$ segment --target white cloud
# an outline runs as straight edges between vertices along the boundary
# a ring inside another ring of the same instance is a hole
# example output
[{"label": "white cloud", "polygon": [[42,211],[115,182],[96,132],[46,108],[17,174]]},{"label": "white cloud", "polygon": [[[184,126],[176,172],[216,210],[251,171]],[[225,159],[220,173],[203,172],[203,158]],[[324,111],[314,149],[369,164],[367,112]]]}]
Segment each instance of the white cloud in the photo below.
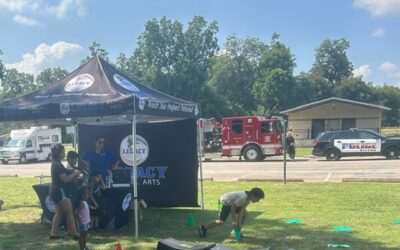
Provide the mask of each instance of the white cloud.
[{"label": "white cloud", "polygon": [[360,76],[365,79],[366,78],[372,73],[372,72],[369,65],[365,64],[366,65],[361,65],[361,66],[353,70],[353,75],[356,77],[360,77]]},{"label": "white cloud", "polygon": [[385,61],[387,62],[382,63],[379,68],[381,71],[385,72],[388,78],[391,81],[396,82],[392,85],[400,86],[400,70],[398,66],[394,64],[389,61]]},{"label": "white cloud", "polygon": [[40,22],[34,19],[28,18],[18,14],[19,15],[14,16],[13,18],[14,22],[18,23],[19,24],[29,26],[36,26],[40,24]]},{"label": "white cloud", "polygon": [[53,67],[54,63],[55,63],[63,59],[67,56],[84,50],[80,45],[72,43],[68,43],[63,41],[60,41],[51,45],[43,43],[39,45],[35,50],[33,54],[31,53],[24,54],[21,61],[16,63],[10,64],[5,64],[6,68],[14,68],[21,72],[24,72],[33,74],[37,74],[45,68],[49,67]]},{"label": "white cloud", "polygon": [[394,73],[399,72],[399,68],[394,64],[389,61],[385,61],[387,62],[382,63],[379,68],[382,71],[388,73]]},{"label": "white cloud", "polygon": [[379,28],[375,30],[372,34],[373,37],[383,37],[385,34],[385,30],[383,28]]},{"label": "white cloud", "polygon": [[0,10],[14,13],[21,13],[25,11],[32,10],[37,10],[39,6],[39,2],[34,0],[0,0]]},{"label": "white cloud", "polygon": [[[90,0],[59,0],[57,4],[49,5],[51,4],[44,3],[44,0],[0,0],[0,12],[8,12],[14,14],[22,14],[31,16],[38,15],[50,15],[55,17],[61,19],[65,18],[68,14],[73,13],[79,16],[83,16],[86,14],[88,5]],[[26,25],[27,21],[22,21],[19,19],[20,22],[16,21],[17,23],[21,24]],[[53,0],[49,2],[54,2]],[[13,20],[15,21],[15,16]]]},{"label": "white cloud", "polygon": [[391,16],[400,15],[400,1],[398,0],[354,0],[353,2],[353,6],[359,8],[368,10],[373,16]]},{"label": "white cloud", "polygon": [[86,7],[88,3],[88,0],[61,0],[61,1],[58,5],[52,6],[46,6],[46,11],[60,19],[64,18],[69,11],[76,11],[78,15],[82,16],[86,14],[87,9]]}]

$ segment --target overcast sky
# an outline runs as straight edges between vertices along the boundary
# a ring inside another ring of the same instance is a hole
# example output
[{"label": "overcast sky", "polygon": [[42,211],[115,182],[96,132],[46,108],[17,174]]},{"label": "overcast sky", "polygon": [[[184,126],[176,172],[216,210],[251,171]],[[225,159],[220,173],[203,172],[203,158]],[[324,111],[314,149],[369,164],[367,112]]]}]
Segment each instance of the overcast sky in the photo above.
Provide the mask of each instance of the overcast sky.
[{"label": "overcast sky", "polygon": [[315,50],[325,38],[335,39],[344,38],[350,41],[351,47],[348,52],[349,58],[354,65],[356,75],[362,75],[364,80],[371,81],[376,85],[387,84],[400,86],[400,0],[233,0],[62,0],[0,0],[0,48],[3,52],[3,61],[8,68],[16,68],[20,71],[36,74],[46,67],[60,67],[72,70],[78,66],[81,59],[89,54],[88,48],[94,40],[110,53],[110,57],[113,62],[120,52],[130,55],[136,46],[138,36],[143,32],[145,23],[152,18],[160,19],[163,15],[186,25],[195,15],[204,16],[207,21],[217,21],[219,25],[218,38],[221,48],[228,35],[234,33],[241,37],[254,36],[269,44],[272,33],[280,33],[282,42],[289,46],[296,59],[297,67],[295,72],[308,71],[314,62]]}]

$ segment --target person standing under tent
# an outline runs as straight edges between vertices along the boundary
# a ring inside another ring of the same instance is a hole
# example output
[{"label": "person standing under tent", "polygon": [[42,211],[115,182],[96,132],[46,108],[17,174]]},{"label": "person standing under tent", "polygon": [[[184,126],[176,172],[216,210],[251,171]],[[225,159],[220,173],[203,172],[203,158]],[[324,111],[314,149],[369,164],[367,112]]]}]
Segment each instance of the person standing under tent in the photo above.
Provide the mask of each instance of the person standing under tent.
[{"label": "person standing under tent", "polygon": [[111,171],[120,169],[118,166],[118,160],[116,156],[109,150],[104,148],[105,143],[105,139],[102,135],[95,138],[95,149],[90,149],[82,155],[82,162],[89,167],[89,176],[95,170],[100,171],[103,180],[106,180],[106,177],[111,175]]}]

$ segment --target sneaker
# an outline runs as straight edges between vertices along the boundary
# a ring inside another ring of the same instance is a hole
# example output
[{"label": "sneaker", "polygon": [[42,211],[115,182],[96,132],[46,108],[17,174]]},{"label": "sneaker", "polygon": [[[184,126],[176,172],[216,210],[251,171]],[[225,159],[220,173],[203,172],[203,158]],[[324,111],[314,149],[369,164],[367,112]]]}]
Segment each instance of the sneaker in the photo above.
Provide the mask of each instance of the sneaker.
[{"label": "sneaker", "polygon": [[198,233],[201,238],[205,238],[206,236],[206,232],[207,230],[203,227],[205,226],[200,226],[202,227],[197,227],[197,229]]}]

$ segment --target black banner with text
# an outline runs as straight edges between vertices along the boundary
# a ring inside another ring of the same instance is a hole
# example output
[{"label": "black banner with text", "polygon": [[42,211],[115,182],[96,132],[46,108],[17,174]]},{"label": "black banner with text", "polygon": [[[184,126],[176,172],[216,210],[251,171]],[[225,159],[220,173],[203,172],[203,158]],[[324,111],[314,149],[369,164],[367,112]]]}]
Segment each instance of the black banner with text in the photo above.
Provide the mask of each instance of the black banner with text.
[{"label": "black banner with text", "polygon": [[[176,207],[180,206],[191,207],[198,206],[197,198],[198,192],[197,185],[198,163],[196,143],[196,119],[185,119],[185,120],[166,122],[152,123],[137,123],[136,153],[138,193],[139,199],[144,199],[149,206],[158,207]],[[125,125],[79,125],[78,131],[79,135],[79,153],[81,155],[88,150],[95,148],[95,138],[99,136],[103,136],[105,140],[105,149],[111,151],[119,160],[119,166],[126,167],[124,171],[115,174],[125,174],[127,182],[130,180],[130,176],[132,163],[132,146],[133,142],[132,137],[132,125],[129,124]]]}]

